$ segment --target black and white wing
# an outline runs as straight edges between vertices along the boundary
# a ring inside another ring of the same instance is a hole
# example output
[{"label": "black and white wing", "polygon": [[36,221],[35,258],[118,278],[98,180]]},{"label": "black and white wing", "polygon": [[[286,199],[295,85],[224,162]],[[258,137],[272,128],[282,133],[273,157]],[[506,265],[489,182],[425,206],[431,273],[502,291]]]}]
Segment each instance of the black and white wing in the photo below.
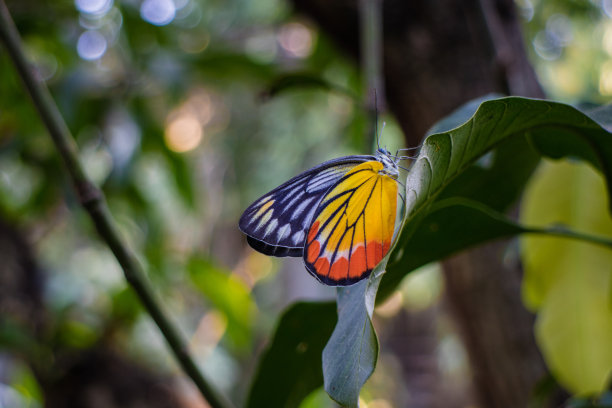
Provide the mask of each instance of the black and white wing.
[{"label": "black and white wing", "polygon": [[280,257],[289,256],[297,257],[303,254],[305,237],[314,216],[315,211],[319,203],[327,191],[349,171],[358,164],[368,161],[376,160],[375,156],[363,155],[356,155],[343,157],[325,162],[296,176],[257,200],[246,209],[239,221],[239,227],[247,236],[248,243],[255,249],[267,255],[271,255]]}]

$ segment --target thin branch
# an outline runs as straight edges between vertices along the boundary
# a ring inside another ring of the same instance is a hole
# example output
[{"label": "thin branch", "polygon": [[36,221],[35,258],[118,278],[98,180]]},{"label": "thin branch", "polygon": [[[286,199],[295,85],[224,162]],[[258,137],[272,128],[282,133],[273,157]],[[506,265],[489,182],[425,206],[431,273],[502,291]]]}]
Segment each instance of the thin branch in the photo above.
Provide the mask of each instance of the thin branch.
[{"label": "thin branch", "polygon": [[196,365],[188,350],[187,345],[176,326],[172,323],[161,306],[148,282],[140,265],[121,237],[106,206],[104,195],[87,177],[78,157],[78,149],[62,116],[52,98],[45,84],[25,58],[20,37],[4,0],[0,0],[0,38],[12,60],[41,118],[48,130],[63,160],[74,186],[79,200],[90,216],[100,236],[109,247],[122,267],[126,279],[138,296],[143,305],[159,328],[183,370],[193,381],[212,408],[227,408],[232,406],[204,377]]},{"label": "thin branch", "polygon": [[[384,82],[382,74],[383,50],[383,35],[382,14],[383,0],[360,0],[359,5],[360,27],[360,43],[361,67],[364,79],[365,99],[364,104],[369,117],[367,129],[367,134],[369,138],[379,137],[376,135],[377,123],[377,110],[384,112],[385,108]],[[368,143],[369,149],[373,143]],[[371,142],[371,138],[367,141]]]}]

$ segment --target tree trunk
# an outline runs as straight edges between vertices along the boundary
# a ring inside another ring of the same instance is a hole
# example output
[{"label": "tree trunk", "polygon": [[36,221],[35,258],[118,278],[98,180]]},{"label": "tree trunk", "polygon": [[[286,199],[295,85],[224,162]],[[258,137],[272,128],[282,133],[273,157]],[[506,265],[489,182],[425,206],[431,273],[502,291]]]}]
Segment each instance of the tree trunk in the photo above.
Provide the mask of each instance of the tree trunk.
[{"label": "tree trunk", "polygon": [[[519,24],[512,0],[424,0],[420,1],[388,0],[384,2],[384,70],[387,102],[402,128],[409,146],[418,145],[428,129],[437,121],[468,100],[492,92],[542,98],[543,92],[527,59]],[[523,308],[520,298],[520,281],[522,273],[518,261],[507,265],[501,260],[508,241],[487,245],[452,257],[444,262],[448,299],[470,357],[475,393],[480,407],[525,407],[536,383],[548,373],[533,337],[533,316]],[[312,18],[345,52],[359,61],[357,0],[293,0],[296,9]]]}]

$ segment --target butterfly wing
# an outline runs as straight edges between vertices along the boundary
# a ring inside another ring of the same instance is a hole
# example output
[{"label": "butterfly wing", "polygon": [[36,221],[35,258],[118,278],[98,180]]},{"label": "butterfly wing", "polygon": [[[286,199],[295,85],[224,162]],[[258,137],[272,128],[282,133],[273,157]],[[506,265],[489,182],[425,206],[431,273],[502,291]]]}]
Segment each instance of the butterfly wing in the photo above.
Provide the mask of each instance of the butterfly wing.
[{"label": "butterfly wing", "polygon": [[354,167],[369,161],[376,159],[372,156],[348,156],[328,161],[302,173],[283,184],[257,200],[245,210],[239,222],[239,227],[247,236],[247,242],[255,249],[267,255],[280,256],[302,256],[307,231],[311,224],[316,209],[326,192]]},{"label": "butterfly wing", "polygon": [[398,191],[397,182],[389,176],[379,173],[385,165],[378,161],[369,161],[356,166],[344,175],[324,196],[317,209],[307,236],[304,252],[304,262],[309,272],[322,282],[329,285],[349,285],[367,277],[388,252],[391,246],[395,227]]}]

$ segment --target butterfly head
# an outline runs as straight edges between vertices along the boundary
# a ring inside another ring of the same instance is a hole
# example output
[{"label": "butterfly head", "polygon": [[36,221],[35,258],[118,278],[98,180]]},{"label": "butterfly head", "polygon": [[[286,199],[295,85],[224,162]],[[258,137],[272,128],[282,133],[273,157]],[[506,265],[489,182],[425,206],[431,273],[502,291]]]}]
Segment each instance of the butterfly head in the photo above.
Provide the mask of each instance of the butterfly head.
[{"label": "butterfly head", "polygon": [[399,176],[399,171],[398,162],[400,161],[387,150],[383,148],[378,148],[376,152],[376,156],[377,160],[383,164],[384,168],[379,173],[385,174],[395,179]]}]

